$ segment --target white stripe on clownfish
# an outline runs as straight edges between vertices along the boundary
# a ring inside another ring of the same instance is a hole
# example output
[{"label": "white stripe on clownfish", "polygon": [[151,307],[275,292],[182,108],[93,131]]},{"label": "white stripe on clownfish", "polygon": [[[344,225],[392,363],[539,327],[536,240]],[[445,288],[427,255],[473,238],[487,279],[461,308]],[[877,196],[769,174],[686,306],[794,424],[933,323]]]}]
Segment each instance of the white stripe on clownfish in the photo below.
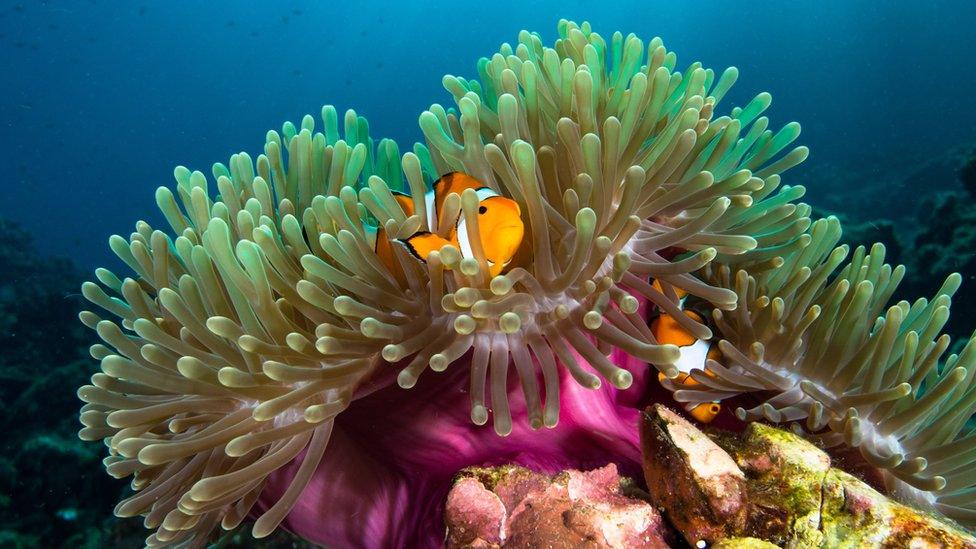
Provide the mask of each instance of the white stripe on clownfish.
[{"label": "white stripe on clownfish", "polygon": [[[671,381],[676,384],[691,387],[701,384],[690,375],[693,370],[703,371],[707,375],[713,375],[707,368],[708,360],[716,360],[720,357],[718,349],[711,341],[695,338],[669,315],[662,312],[651,321],[651,330],[659,344],[673,344],[679,347],[679,359],[673,364],[680,374]],[[686,409],[692,417],[703,423],[710,423],[721,410],[720,404],[715,401],[687,406]],[[686,315],[698,321],[702,321],[702,317],[693,311],[685,310],[687,295],[681,295],[677,307]],[[659,374],[659,380],[663,383],[665,379],[664,374]]]},{"label": "white stripe on clownfish", "polygon": [[690,374],[693,369],[704,370],[705,365],[709,352],[712,347],[711,343],[704,340],[698,339],[691,345],[680,347],[680,356],[678,360],[674,365],[681,373]]},{"label": "white stripe on clownfish", "polygon": [[435,191],[432,189],[425,193],[424,197],[428,230],[431,232],[437,232],[438,226],[438,222],[436,198]]}]

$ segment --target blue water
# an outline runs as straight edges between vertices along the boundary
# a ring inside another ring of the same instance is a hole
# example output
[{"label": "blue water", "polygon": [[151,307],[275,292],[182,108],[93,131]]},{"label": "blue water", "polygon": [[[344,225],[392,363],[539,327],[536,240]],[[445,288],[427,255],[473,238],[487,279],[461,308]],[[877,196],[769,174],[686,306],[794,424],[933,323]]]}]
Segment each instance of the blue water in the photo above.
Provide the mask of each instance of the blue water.
[{"label": "blue water", "polygon": [[[162,227],[152,196],[157,185],[172,185],[172,167],[181,164],[207,172],[212,163],[241,150],[260,153],[265,131],[331,103],[368,116],[374,137],[388,136],[407,144],[420,138],[415,117],[431,103],[450,100],[439,84],[444,73],[474,76],[475,62],[527,28],[552,41],[558,18],[589,20],[604,37],[619,29],[648,39],[658,34],[679,57],[679,69],[698,59],[710,67],[739,66],[742,75],[728,103],[741,102],[764,89],[774,95],[773,122],[799,121],[804,126],[802,141],[814,150],[808,164],[850,169],[874,165],[864,173],[884,174],[877,166],[906,169],[975,136],[976,112],[973,106],[976,9],[972,2],[934,2],[924,8],[908,1],[746,2],[621,2],[599,9],[596,2],[377,2],[354,8],[355,2],[119,2],[82,0],[67,2],[5,2],[0,8],[0,160],[3,167],[0,217],[16,220],[35,235],[40,252],[67,255],[87,269],[112,261],[106,243],[110,233],[128,234],[138,218]],[[805,181],[816,202],[817,181]]]}]

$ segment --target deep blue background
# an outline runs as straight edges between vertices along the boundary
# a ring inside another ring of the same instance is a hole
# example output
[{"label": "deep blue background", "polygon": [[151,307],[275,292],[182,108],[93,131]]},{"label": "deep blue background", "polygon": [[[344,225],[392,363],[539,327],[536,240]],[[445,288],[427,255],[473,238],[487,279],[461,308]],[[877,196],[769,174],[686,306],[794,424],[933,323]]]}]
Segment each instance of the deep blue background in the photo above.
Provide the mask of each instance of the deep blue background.
[{"label": "deep blue background", "polygon": [[[0,16],[0,216],[18,221],[34,233],[41,252],[68,255],[87,269],[111,261],[106,242],[111,233],[129,234],[138,218],[162,226],[152,198],[157,185],[172,185],[172,168],[179,164],[208,172],[211,164],[239,151],[260,152],[265,131],[332,103],[342,111],[351,107],[369,118],[374,137],[388,136],[407,145],[420,137],[415,117],[432,103],[450,100],[439,84],[443,73],[473,76],[476,59],[493,53],[503,41],[514,42],[521,28],[540,32],[551,43],[559,17],[588,21],[606,38],[618,29],[648,39],[658,34],[678,56],[680,70],[696,59],[717,70],[736,64],[741,78],[722,112],[764,90],[774,94],[773,123],[778,126],[795,119],[804,126],[802,141],[814,150],[808,165],[877,173],[920,165],[929,156],[975,136],[976,110],[973,106],[976,9],[973,2],[935,2],[923,8],[909,1],[743,2],[584,2],[580,1],[406,2],[228,2],[121,2],[81,1],[3,3]],[[811,185],[810,199],[815,203],[818,183],[797,170],[792,177]]]}]

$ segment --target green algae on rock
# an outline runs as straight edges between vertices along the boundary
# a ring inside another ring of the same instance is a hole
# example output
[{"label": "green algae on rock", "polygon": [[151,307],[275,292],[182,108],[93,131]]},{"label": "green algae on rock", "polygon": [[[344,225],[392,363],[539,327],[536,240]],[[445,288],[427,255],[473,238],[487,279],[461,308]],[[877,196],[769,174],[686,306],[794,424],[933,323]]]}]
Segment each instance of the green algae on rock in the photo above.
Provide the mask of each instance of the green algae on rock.
[{"label": "green algae on rock", "polygon": [[[803,546],[814,547],[823,546],[824,536],[820,530],[821,518],[820,492],[824,477],[831,468],[831,461],[825,453],[807,441],[790,433],[758,423],[752,423],[747,427],[734,454],[737,463],[749,479],[751,505],[747,529],[753,535],[781,545],[787,541]],[[763,497],[767,494],[777,494],[772,498]]]},{"label": "green algae on rock", "polygon": [[779,549],[780,546],[767,541],[752,537],[733,537],[731,538],[724,538],[717,541],[711,545],[711,549]]},{"label": "green algae on rock", "polygon": [[[976,547],[976,538],[959,527],[929,513],[892,501],[855,477],[832,467],[829,456],[810,442],[793,433],[758,423],[751,423],[741,435],[725,434],[707,435],[667,408],[657,405],[649,409],[642,423],[642,438],[645,450],[645,471],[652,497],[670,521],[692,546],[701,540],[711,544],[741,536],[756,538],[780,546],[805,547],[891,546]],[[728,461],[736,464],[736,472],[743,478],[741,496],[735,500],[744,520],[732,523],[719,514],[698,512],[701,505],[688,494],[714,495],[724,483],[715,483],[716,476],[700,472],[712,470],[708,463],[716,461],[715,457],[705,458],[702,452],[712,456],[717,452],[724,453]]]}]

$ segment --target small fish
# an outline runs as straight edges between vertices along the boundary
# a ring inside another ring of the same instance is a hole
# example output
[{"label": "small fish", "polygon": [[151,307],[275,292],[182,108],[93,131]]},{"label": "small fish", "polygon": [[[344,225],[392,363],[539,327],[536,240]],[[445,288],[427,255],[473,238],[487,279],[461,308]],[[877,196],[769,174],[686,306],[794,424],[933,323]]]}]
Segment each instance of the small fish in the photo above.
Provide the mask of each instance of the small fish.
[{"label": "small fish", "polygon": [[[680,372],[677,378],[671,380],[675,383],[687,386],[699,385],[699,382],[690,376],[692,369],[702,370],[708,375],[715,375],[705,368],[708,359],[718,361],[721,357],[721,353],[712,341],[697,339],[683,327],[672,316],[662,312],[652,319],[650,326],[652,332],[659,344],[673,344],[680,348],[680,356],[674,365]],[[721,405],[716,401],[696,405],[688,411],[691,416],[702,423],[711,423],[721,410]],[[687,293],[680,289],[674,288],[679,298],[679,306],[684,314],[699,322],[703,322],[702,316],[692,310],[686,308]],[[659,282],[655,280],[652,285],[660,291],[661,287]],[[662,372],[658,379],[663,382],[666,378]]]},{"label": "small fish", "polygon": [[[491,277],[500,274],[513,258],[521,243],[524,235],[524,226],[518,204],[512,199],[502,196],[469,175],[458,172],[451,172],[438,179],[424,196],[428,227],[437,228],[440,221],[438,216],[448,195],[461,193],[467,189],[474,189],[479,197],[478,226],[482,246]],[[460,215],[452,222],[453,227],[447,239],[431,231],[420,231],[409,237],[399,241],[418,259],[425,262],[430,253],[450,244],[456,246],[460,250],[462,257],[475,257],[464,216]],[[374,248],[383,263],[402,281],[402,273],[394,255],[390,240],[386,238],[383,229],[378,228]],[[414,200],[408,195],[394,192],[394,197],[408,217],[414,214]]]}]

